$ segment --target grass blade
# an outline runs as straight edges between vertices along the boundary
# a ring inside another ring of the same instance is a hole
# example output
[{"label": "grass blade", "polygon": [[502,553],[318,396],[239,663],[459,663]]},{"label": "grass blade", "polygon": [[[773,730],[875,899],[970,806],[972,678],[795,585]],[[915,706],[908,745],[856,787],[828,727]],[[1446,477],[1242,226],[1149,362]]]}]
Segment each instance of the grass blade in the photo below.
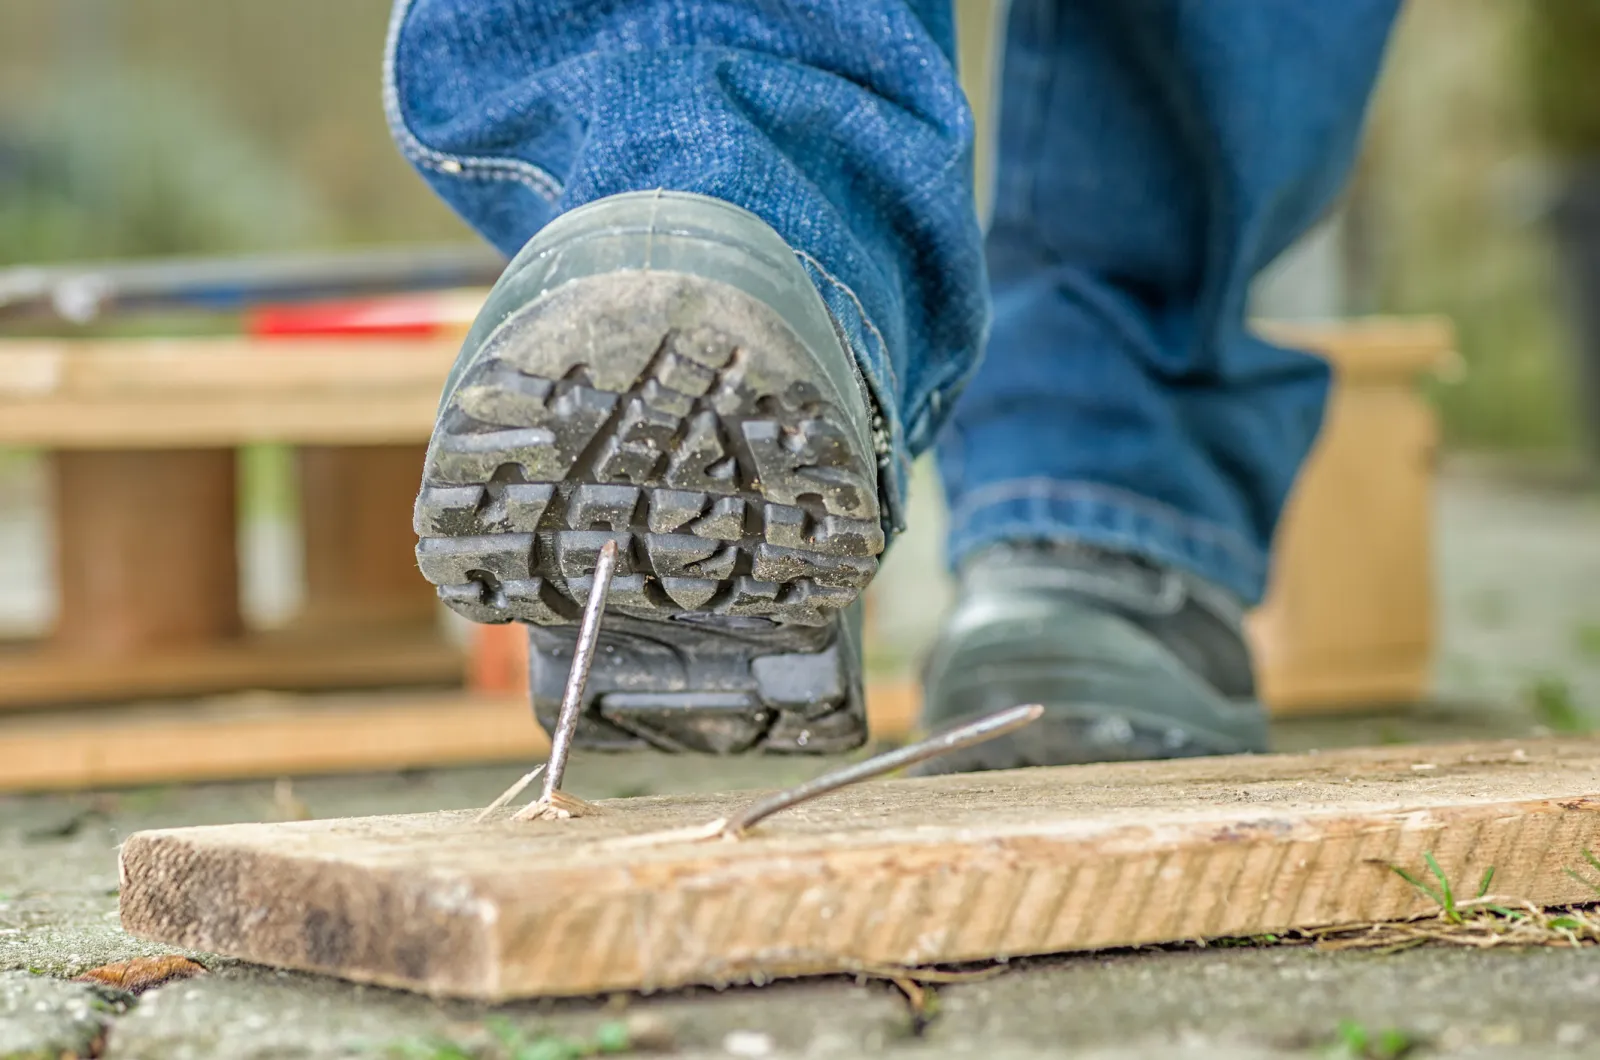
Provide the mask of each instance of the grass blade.
[{"label": "grass blade", "polygon": [[1439,892],[1404,869],[1395,865],[1390,866],[1392,871],[1415,889],[1442,907],[1443,900]]},{"label": "grass blade", "polygon": [[1433,874],[1439,882],[1442,895],[1441,905],[1447,919],[1453,923],[1459,922],[1459,918],[1452,889],[1446,874],[1440,868],[1432,852],[1424,852],[1424,859]]}]

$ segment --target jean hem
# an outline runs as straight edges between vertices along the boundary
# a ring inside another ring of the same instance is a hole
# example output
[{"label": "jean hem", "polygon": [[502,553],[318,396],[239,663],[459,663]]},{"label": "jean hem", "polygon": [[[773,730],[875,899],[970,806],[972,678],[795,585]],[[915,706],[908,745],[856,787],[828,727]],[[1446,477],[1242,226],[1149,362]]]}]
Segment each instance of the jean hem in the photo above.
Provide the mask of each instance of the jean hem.
[{"label": "jean hem", "polygon": [[1268,564],[1265,553],[1230,530],[1128,491],[1093,482],[1030,478],[989,484],[969,493],[950,513],[949,560],[954,567],[982,548],[1001,543],[1034,542],[1077,542],[1129,553],[1190,572],[1237,595],[1246,605],[1260,602],[1266,587]]},{"label": "jean hem", "polygon": [[417,167],[434,173],[466,179],[516,182],[528,187],[548,202],[554,203],[562,193],[562,184],[541,167],[521,159],[453,154],[436,149],[422,142],[411,129],[405,117],[398,88],[397,71],[399,44],[403,24],[412,7],[412,0],[396,0],[390,17],[382,64],[384,114],[392,136],[406,159]]}]

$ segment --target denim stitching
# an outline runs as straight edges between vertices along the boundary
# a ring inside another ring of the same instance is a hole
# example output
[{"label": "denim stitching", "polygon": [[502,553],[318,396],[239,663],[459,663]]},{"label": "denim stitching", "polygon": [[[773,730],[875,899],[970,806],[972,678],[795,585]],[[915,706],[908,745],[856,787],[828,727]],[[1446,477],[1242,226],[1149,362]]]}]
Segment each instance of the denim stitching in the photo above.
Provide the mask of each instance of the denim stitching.
[{"label": "denim stitching", "polygon": [[914,448],[920,443],[915,455],[932,447],[942,423],[935,427],[931,424],[950,410],[946,404],[951,395],[964,387],[971,379],[979,366],[979,358],[974,357],[965,364],[957,362],[949,364],[928,390],[927,396],[917,405],[909,419],[907,430],[908,445]]},{"label": "denim stitching", "polygon": [[[890,390],[886,396],[878,392],[880,382],[862,361],[866,352],[849,351],[861,376],[867,380],[868,395],[879,416],[888,429],[887,452],[879,456],[885,490],[885,523],[893,530],[903,529],[905,495],[910,472],[910,465],[903,442],[904,434],[897,409],[892,403],[898,400],[899,388],[885,338],[866,313],[863,303],[851,288],[829,272],[814,256],[803,250],[790,247],[799,260],[848,298],[864,333],[869,332],[877,344],[884,370],[889,380]],[[841,333],[846,329],[840,320]],[[854,340],[846,342],[853,347]]]},{"label": "denim stitching", "polygon": [[1197,520],[1166,504],[1117,488],[1094,483],[1062,481],[1044,478],[1031,478],[998,483],[980,488],[962,499],[950,513],[951,526],[970,521],[978,511],[1010,500],[1032,498],[1072,501],[1079,500],[1118,506],[1167,523],[1184,536],[1209,543],[1245,561],[1252,568],[1259,566],[1258,550],[1241,537],[1212,523]]},{"label": "denim stitching", "polygon": [[893,394],[897,399],[901,391],[893,366],[888,346],[881,333],[869,317],[862,302],[851,287],[841,281],[832,274],[812,255],[801,249],[793,248],[795,254],[817,271],[824,279],[841,290],[854,305],[864,328],[876,339]]},{"label": "denim stitching", "polygon": [[421,168],[448,175],[500,181],[513,181],[524,185],[553,204],[562,192],[561,184],[542,168],[524,160],[452,155],[427,146],[418,139],[406,124],[400,103],[395,70],[401,26],[414,0],[397,0],[393,9],[387,35],[383,65],[383,100],[386,120],[403,154],[414,164]]}]

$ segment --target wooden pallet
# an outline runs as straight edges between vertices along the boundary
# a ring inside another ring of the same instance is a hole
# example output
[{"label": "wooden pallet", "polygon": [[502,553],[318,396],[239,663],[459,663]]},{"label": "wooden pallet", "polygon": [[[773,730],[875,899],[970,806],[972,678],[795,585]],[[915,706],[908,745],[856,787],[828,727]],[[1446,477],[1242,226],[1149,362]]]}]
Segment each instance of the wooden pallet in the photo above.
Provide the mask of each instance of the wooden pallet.
[{"label": "wooden pallet", "polygon": [[[0,714],[16,709],[265,688],[346,688],[379,683],[459,683],[464,661],[437,633],[437,603],[415,568],[408,515],[440,382],[455,352],[456,335],[431,338],[68,340],[0,340],[0,443],[42,448],[50,453],[60,622],[41,644],[0,647]],[[1432,421],[1411,390],[1416,377],[1450,361],[1451,331],[1442,321],[1384,321],[1270,328],[1272,338],[1318,350],[1334,364],[1340,380],[1325,433],[1289,508],[1268,604],[1251,618],[1265,699],[1278,714],[1418,699],[1426,692],[1432,641],[1429,487]],[[238,609],[236,446],[266,441],[297,445],[308,601],[294,628],[274,637],[247,634]],[[518,629],[482,633],[493,657],[473,670],[501,674],[484,689],[514,696],[524,679],[502,665],[516,654]],[[399,764],[434,737],[423,723],[391,758],[363,758],[372,768]],[[62,760],[74,760],[83,735],[76,723],[64,723]],[[252,770],[300,771],[292,757],[264,755]],[[137,782],[129,769],[96,772],[96,784]],[[204,711],[201,731],[222,735],[226,727]],[[169,757],[164,780],[186,775]],[[216,775],[197,759],[188,775]]]},{"label": "wooden pallet", "polygon": [[489,1000],[724,983],[1258,933],[1404,918],[1429,911],[1429,902],[1390,869],[1395,864],[1423,874],[1425,853],[1464,888],[1494,867],[1494,893],[1545,904],[1592,900],[1592,891],[1563,872],[1600,842],[1600,742],[1557,740],[1044,769],[864,784],[776,816],[742,840],[618,842],[627,837],[704,824],[750,802],[751,792],[604,801],[601,815],[561,821],[473,823],[473,812],[163,830],[132,835],[121,848],[121,917],[128,932],[162,943],[396,987]]},{"label": "wooden pallet", "polygon": [[[45,640],[0,649],[0,710],[261,688],[345,687],[460,683],[463,655],[441,636],[435,594],[415,568],[410,509],[440,383],[453,355],[456,340],[211,339],[0,340],[0,443],[46,450],[53,515],[58,622]],[[243,628],[238,593],[236,446],[283,441],[295,446],[305,572],[305,607],[283,635],[251,635]]]}]

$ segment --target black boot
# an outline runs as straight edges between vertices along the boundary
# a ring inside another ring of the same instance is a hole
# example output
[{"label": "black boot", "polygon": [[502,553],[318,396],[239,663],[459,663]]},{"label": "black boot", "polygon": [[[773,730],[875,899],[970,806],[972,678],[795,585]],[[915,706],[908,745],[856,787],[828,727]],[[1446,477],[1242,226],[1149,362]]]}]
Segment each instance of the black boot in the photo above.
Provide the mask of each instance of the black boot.
[{"label": "black boot", "polygon": [[1038,722],[1014,734],[928,763],[925,773],[1265,751],[1267,743],[1266,717],[1256,700],[1249,653],[1241,632],[1241,605],[1224,591],[1195,577],[1114,552],[1073,545],[1005,545],[983,551],[962,566],[958,603],[931,654],[925,677],[924,723],[931,730],[997,709],[1025,703],[1042,703],[1048,711]]},{"label": "black boot", "polygon": [[828,752],[856,747],[866,739],[856,598],[875,573],[884,543],[869,406],[853,362],[808,276],[782,238],[753,214],[706,196],[653,192],[613,196],[571,211],[541,230],[508,267],[481,312],[447,381],[416,506],[419,566],[451,608],[478,622],[529,622],[534,707],[545,727],[553,725],[599,549],[614,538],[622,551],[577,737],[581,745],[734,753],[752,749]]}]

